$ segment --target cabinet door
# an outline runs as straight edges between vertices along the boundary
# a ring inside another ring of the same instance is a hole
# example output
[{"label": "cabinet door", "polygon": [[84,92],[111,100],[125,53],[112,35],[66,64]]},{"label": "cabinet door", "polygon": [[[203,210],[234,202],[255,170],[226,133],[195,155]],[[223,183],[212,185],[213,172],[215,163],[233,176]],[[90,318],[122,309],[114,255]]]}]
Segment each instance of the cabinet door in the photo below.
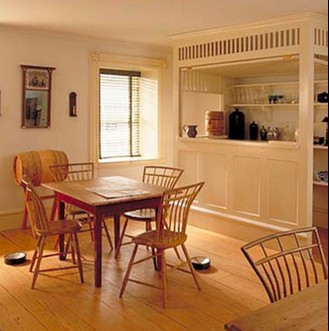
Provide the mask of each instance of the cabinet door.
[{"label": "cabinet door", "polygon": [[235,213],[242,214],[246,216],[260,217],[261,195],[261,158],[257,157],[235,156],[233,162],[233,170],[231,174],[232,188],[232,199],[233,209]]},{"label": "cabinet door", "polygon": [[203,197],[203,201],[206,207],[213,209],[222,210],[227,210],[228,206],[228,185],[229,163],[229,157],[224,154],[219,154],[205,153],[202,158],[201,165],[201,171],[202,177],[206,184],[204,188]]},{"label": "cabinet door", "polygon": [[284,223],[289,223],[293,225],[298,225],[298,219],[298,163],[294,161],[274,160],[268,160],[268,179],[267,183],[268,187],[268,217],[270,220],[277,221]]}]

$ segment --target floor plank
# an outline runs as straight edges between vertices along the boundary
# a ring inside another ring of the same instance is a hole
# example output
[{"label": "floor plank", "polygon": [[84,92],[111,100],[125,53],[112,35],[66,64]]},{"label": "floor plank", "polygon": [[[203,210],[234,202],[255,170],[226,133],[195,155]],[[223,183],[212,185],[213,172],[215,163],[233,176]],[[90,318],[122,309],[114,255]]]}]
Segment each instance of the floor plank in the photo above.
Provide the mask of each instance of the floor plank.
[{"label": "floor plank", "polygon": [[[4,254],[23,249],[31,260],[35,244],[29,230],[17,230],[0,233],[0,331],[25,330],[59,330],[100,331],[111,330],[120,331],[141,330],[184,331],[188,330],[213,331],[222,330],[225,323],[267,305],[268,301],[265,292],[239,249],[245,242],[189,226],[188,232],[189,238],[187,245],[191,256],[205,255],[212,259],[212,269],[198,274],[202,288],[201,293],[197,290],[191,276],[180,272],[170,273],[168,277],[168,307],[163,311],[162,306],[161,292],[130,283],[123,299],[118,299],[121,286],[133,246],[124,246],[118,259],[114,260],[114,253],[110,251],[108,245],[104,244],[103,275],[103,286],[100,290],[93,287],[93,246],[88,233],[79,235],[83,256],[85,284],[80,284],[78,274],[74,271],[57,272],[40,276],[36,290],[30,290],[32,275],[29,271],[29,260],[25,265],[17,267],[6,266],[3,262]],[[133,271],[133,275],[143,280],[147,280],[155,284],[159,282],[159,275],[154,270],[151,261],[136,267]],[[143,225],[132,224],[129,231],[135,233],[143,232]],[[46,262],[55,267],[61,263],[56,259]],[[174,252],[169,252],[168,260],[174,262],[176,258]],[[142,256],[149,254],[145,248],[138,253]],[[54,249],[54,241],[47,246],[48,251]],[[108,220],[111,229],[113,224]]]}]

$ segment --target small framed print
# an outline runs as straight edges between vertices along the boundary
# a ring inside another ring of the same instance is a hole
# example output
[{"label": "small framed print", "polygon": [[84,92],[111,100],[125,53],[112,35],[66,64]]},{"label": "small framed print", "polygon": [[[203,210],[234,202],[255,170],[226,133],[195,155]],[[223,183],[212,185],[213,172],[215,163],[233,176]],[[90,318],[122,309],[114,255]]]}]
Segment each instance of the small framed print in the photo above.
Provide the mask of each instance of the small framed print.
[{"label": "small framed print", "polygon": [[35,90],[33,89],[42,90],[48,90],[49,88],[50,77],[50,73],[49,71],[45,69],[27,68],[26,71],[26,88],[28,89]]}]

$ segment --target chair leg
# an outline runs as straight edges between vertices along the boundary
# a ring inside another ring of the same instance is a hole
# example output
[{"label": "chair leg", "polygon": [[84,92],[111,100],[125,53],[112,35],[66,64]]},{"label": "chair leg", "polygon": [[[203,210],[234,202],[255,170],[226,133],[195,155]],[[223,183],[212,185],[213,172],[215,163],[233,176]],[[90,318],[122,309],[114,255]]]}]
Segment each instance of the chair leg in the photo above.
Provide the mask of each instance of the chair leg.
[{"label": "chair leg", "polygon": [[139,246],[137,245],[136,244],[132,254],[128,267],[123,283],[119,298],[122,298],[126,289],[129,279],[134,263],[137,254],[138,248]]},{"label": "chair leg", "polygon": [[74,237],[71,239],[77,256],[77,260],[78,264],[80,279],[81,283],[84,283],[83,267],[82,264],[81,254],[78,237],[77,233],[75,233],[70,236]]},{"label": "chair leg", "polygon": [[33,271],[35,264],[36,261],[38,256],[38,248],[40,245],[42,238],[43,237],[39,237],[38,239],[37,246],[34,252],[32,259],[30,268],[30,272],[34,272]]},{"label": "chair leg", "polygon": [[161,263],[158,267],[158,262],[157,253],[156,249],[152,248],[153,262],[154,267],[155,271],[160,271],[162,262]]},{"label": "chair leg", "polygon": [[194,269],[192,264],[191,259],[187,250],[186,246],[183,243],[182,248],[183,250],[186,258],[192,275],[194,279],[196,285],[199,291],[201,291],[201,288],[198,281],[197,276]]},{"label": "chair leg", "polygon": [[116,248],[115,259],[117,259],[120,252],[124,237],[125,237],[126,230],[129,222],[129,220],[130,219],[126,218],[121,234],[121,236],[120,236],[118,244]]},{"label": "chair leg", "polygon": [[177,247],[174,248],[174,249],[178,259],[182,261],[182,259],[179,252]]},{"label": "chair leg", "polygon": [[166,258],[166,254],[164,250],[161,254],[161,259],[162,263],[161,274],[162,282],[163,306],[164,310],[166,307],[167,289],[167,275]]},{"label": "chair leg", "polygon": [[69,252],[70,245],[72,248],[72,238],[70,234],[68,237],[68,239],[65,247],[64,256],[66,258]]},{"label": "chair leg", "polygon": [[91,237],[91,241],[93,242],[95,241],[94,230],[94,224],[92,218],[88,213],[87,215],[87,219],[90,232]]},{"label": "chair leg", "polygon": [[58,206],[58,202],[56,198],[54,198],[54,199],[51,211],[49,220],[52,221],[56,220],[55,219],[56,214]]},{"label": "chair leg", "polygon": [[146,232],[152,231],[152,225],[150,221],[146,221]]},{"label": "chair leg", "polygon": [[109,232],[105,219],[103,218],[102,222],[103,228],[105,232],[106,236],[110,246],[110,247],[112,251],[114,247],[113,246],[113,245],[110,233]]},{"label": "chair leg", "polygon": [[[69,249],[70,246],[71,248],[71,254],[72,258],[72,262],[75,266],[77,264],[76,261],[76,255],[75,242],[73,238],[73,235],[71,234],[69,234],[69,237],[67,245],[67,250],[70,250]],[[67,251],[66,255],[68,254],[68,251]]]},{"label": "chair leg", "polygon": [[39,243],[38,244],[37,251],[38,249],[38,254],[36,266],[34,273],[32,284],[32,289],[35,289],[35,287],[39,273],[44,251],[46,243],[47,237],[41,237],[41,239]]},{"label": "chair leg", "polygon": [[27,229],[28,217],[28,211],[26,206],[25,205],[24,212],[22,225],[22,229],[24,230]]}]

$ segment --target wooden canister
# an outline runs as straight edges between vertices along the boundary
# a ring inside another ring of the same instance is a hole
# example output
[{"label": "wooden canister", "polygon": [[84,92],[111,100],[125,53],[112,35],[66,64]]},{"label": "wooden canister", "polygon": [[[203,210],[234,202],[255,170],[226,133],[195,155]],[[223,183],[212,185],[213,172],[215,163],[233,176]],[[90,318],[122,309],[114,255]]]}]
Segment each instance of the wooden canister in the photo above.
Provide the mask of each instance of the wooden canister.
[{"label": "wooden canister", "polygon": [[205,122],[206,136],[211,137],[217,137],[224,136],[225,134],[225,119],[224,112],[220,111],[207,111],[206,114]]},{"label": "wooden canister", "polygon": [[42,183],[49,182],[53,182],[53,177],[50,171],[49,166],[53,165],[68,164],[68,157],[64,152],[55,150],[43,150],[41,151],[33,151],[17,154],[14,159],[14,172],[16,183],[21,186],[21,178],[25,175],[30,179],[33,185],[38,186]]}]

